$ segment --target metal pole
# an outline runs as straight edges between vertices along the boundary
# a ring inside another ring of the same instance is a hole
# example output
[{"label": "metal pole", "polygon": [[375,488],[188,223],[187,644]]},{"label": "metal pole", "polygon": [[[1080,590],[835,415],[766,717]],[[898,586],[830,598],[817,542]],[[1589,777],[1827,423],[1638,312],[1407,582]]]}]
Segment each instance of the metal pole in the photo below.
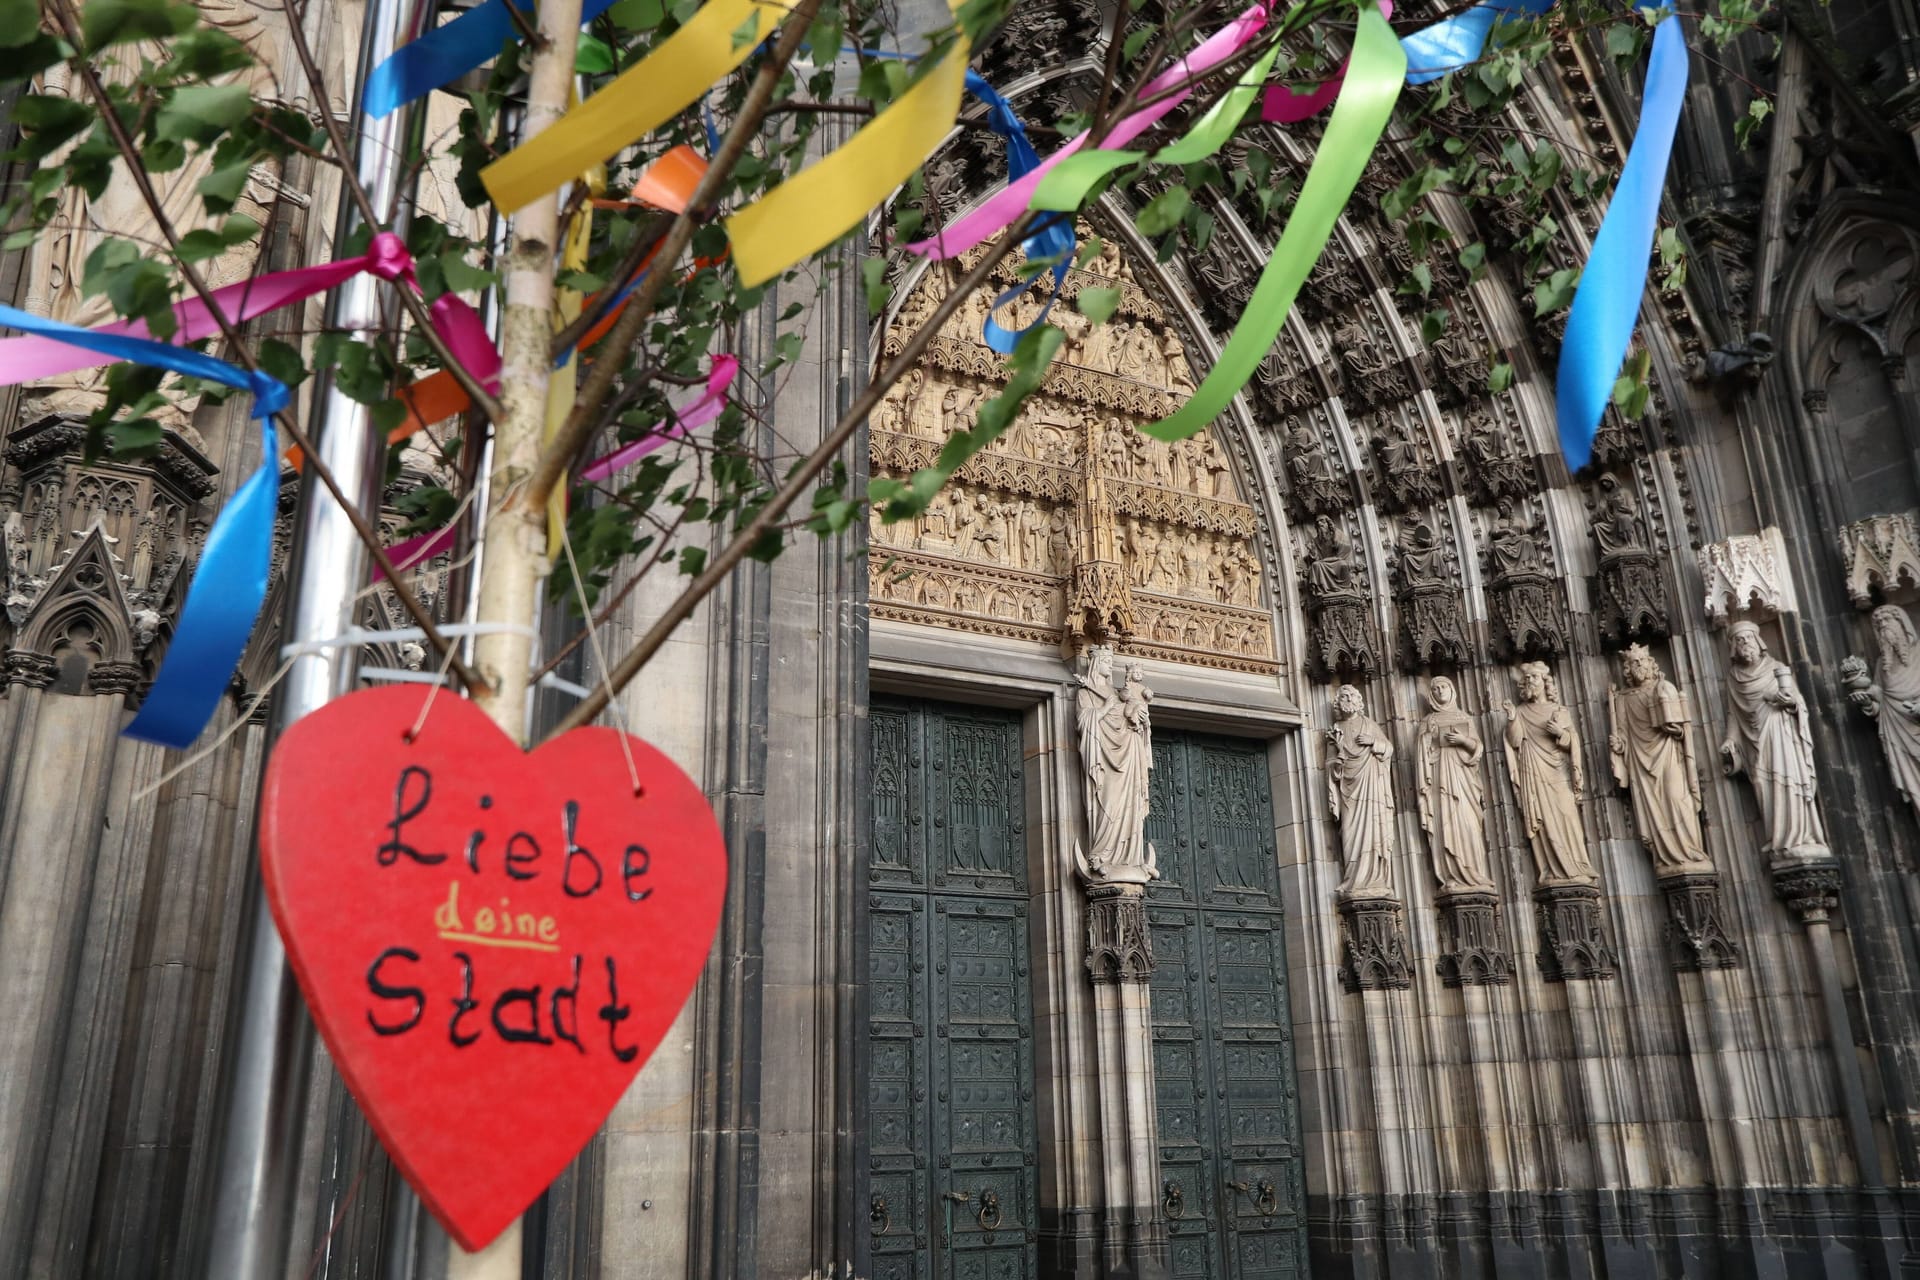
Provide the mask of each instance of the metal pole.
[{"label": "metal pole", "polygon": [[[284,1277],[312,1049],[313,1029],[264,902],[256,861],[250,858],[240,925],[236,992],[223,1045],[222,1091],[205,1269],[206,1280],[280,1280]],[[291,574],[292,591],[282,639],[289,643],[332,638],[350,627],[358,593],[369,577],[368,558],[345,514],[316,483],[303,486]],[[401,149],[410,113],[399,110],[380,120],[367,120],[359,109],[359,87],[371,69],[395,50],[401,39],[410,0],[367,0],[349,130],[356,141],[355,169],[377,210],[392,210],[401,174]],[[345,397],[321,370],[310,419],[317,453],[364,511],[376,511],[384,468],[384,442],[371,424],[369,409]],[[356,665],[352,649],[303,654],[292,663],[275,706],[271,729],[275,737],[294,721],[348,691]],[[326,314],[329,328],[364,335],[381,326],[383,284],[363,273],[337,289]],[[358,226],[358,217],[343,189],[335,242],[342,243]]]}]

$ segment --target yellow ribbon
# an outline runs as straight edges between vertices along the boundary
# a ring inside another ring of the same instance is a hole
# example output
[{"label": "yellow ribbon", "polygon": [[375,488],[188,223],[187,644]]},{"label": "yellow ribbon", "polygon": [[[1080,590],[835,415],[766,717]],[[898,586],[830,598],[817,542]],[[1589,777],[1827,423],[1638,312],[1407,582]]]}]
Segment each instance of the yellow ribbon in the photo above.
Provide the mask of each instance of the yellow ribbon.
[{"label": "yellow ribbon", "polygon": [[933,69],[842,146],[726,220],[738,277],[745,286],[758,285],[823,249],[860,222],[918,168],[946,136],[959,112],[970,49],[963,35]]},{"label": "yellow ribbon", "polygon": [[679,113],[755,51],[758,37],[734,38],[753,17],[770,32],[785,16],[785,7],[767,0],[708,0],[691,20],[662,42],[648,56],[547,129],[481,171],[481,179],[500,212],[511,213],[549,193],[597,163],[603,162]]},{"label": "yellow ribbon", "polygon": [[[542,439],[548,443],[558,434],[573,410],[577,395],[578,352],[576,348],[550,377]],[[593,207],[590,200],[577,211],[565,233],[561,260],[563,272],[584,271],[588,261],[592,227]],[[548,559],[558,557],[567,516],[567,479],[564,473],[547,500]],[[554,328],[556,333],[580,316],[586,299],[579,291],[563,287],[556,290]],[[584,177],[591,193],[605,190],[605,166],[596,165]]]}]

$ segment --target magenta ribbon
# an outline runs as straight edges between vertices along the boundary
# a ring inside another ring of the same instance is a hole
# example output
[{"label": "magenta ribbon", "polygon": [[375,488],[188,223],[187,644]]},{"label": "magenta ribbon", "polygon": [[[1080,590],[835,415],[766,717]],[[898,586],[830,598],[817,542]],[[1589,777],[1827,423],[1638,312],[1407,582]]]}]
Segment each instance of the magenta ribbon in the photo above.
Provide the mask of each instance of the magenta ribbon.
[{"label": "magenta ribbon", "polygon": [[[214,305],[233,323],[239,323],[334,288],[362,271],[418,289],[412,258],[400,238],[389,231],[373,235],[367,254],[321,265],[268,274],[214,290],[209,301],[194,298],[175,305],[176,330],[169,341],[182,345],[218,334]],[[15,385],[114,362],[113,357],[44,337],[28,336],[0,339],[0,385]],[[497,383],[501,361],[478,314],[464,301],[449,292],[434,300],[429,309],[434,328],[456,358],[483,383]],[[96,326],[92,333],[150,337],[143,318]]]},{"label": "magenta ribbon", "polygon": [[[454,542],[457,519],[436,530],[414,536],[387,546],[387,555],[397,572],[404,572],[448,550]],[[385,576],[376,564],[376,571]]]},{"label": "magenta ribbon", "polygon": [[[1085,131],[1061,147],[1022,178],[1011,182],[971,213],[953,222],[933,237],[907,245],[907,251],[936,260],[952,258],[965,253],[1006,229],[1026,211],[1035,189],[1051,168],[1086,144],[1089,135]],[[1141,97],[1150,98],[1224,63],[1256,37],[1267,21],[1267,7],[1257,3],[1194,49],[1175,66],[1156,77],[1143,88]],[[1121,148],[1176,108],[1191,94],[1190,88],[1180,90],[1120,120],[1101,142],[1101,149]]]},{"label": "magenta ribbon", "polygon": [[674,411],[674,421],[648,436],[592,461],[581,471],[581,479],[588,481],[601,480],[674,440],[683,439],[718,416],[724,406],[726,391],[738,373],[738,359],[731,354],[713,357],[706,386],[695,399]]},{"label": "magenta ribbon", "polygon": [[[1340,70],[1332,77],[1313,90],[1297,91],[1285,85],[1270,85],[1264,95],[1261,119],[1266,122],[1288,124],[1301,122],[1328,108],[1337,98],[1345,79],[1347,64],[1343,61]],[[1392,15],[1392,0],[1381,0],[1380,7],[1383,17],[1390,19]]]}]

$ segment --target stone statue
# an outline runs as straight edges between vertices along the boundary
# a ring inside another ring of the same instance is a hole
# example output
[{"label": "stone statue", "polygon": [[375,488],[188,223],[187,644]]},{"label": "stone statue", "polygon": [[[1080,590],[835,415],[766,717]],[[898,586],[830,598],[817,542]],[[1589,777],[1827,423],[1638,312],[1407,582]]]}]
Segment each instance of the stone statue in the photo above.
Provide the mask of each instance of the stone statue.
[{"label": "stone statue", "polygon": [[1435,677],[1429,688],[1430,711],[1420,722],[1417,769],[1420,824],[1427,836],[1435,874],[1443,893],[1492,893],[1495,889],[1489,870],[1482,815],[1485,806],[1484,787],[1478,767],[1485,749],[1471,717],[1457,705],[1454,683],[1448,677]]},{"label": "stone statue", "polygon": [[1136,664],[1129,668],[1124,689],[1116,689],[1113,682],[1114,655],[1110,647],[1095,646],[1086,651],[1083,671],[1076,677],[1075,712],[1080,759],[1087,781],[1089,844],[1084,849],[1076,838],[1074,858],[1083,878],[1110,883],[1143,883],[1158,878],[1156,853],[1145,837],[1144,826],[1149,809],[1152,756],[1149,708],[1151,693],[1145,686],[1143,669]]},{"label": "stone statue", "polygon": [[1331,813],[1340,830],[1344,875],[1338,890],[1343,899],[1392,896],[1391,875],[1395,817],[1391,781],[1392,744],[1380,726],[1365,714],[1360,691],[1352,685],[1341,685],[1333,700],[1334,726],[1327,731],[1327,768]]},{"label": "stone statue", "polygon": [[1326,515],[1317,518],[1305,574],[1310,592],[1317,598],[1359,594],[1361,589],[1354,583],[1358,568],[1357,556],[1351,536]]},{"label": "stone statue", "polygon": [[1635,501],[1630,492],[1609,475],[1601,477],[1600,484],[1607,496],[1593,524],[1593,532],[1603,561],[1622,555],[1648,551],[1648,544],[1644,524]]},{"label": "stone statue", "polygon": [[1630,795],[1636,829],[1653,859],[1656,876],[1712,873],[1713,869],[1698,817],[1701,800],[1687,707],[1677,687],[1665,678],[1646,646],[1630,645],[1622,656],[1625,687],[1609,690],[1609,747],[1614,779]]},{"label": "stone statue", "polygon": [[1543,662],[1526,662],[1516,668],[1515,681],[1520,704],[1506,703],[1505,754],[1535,858],[1540,886],[1593,885],[1598,879],[1586,851],[1578,804],[1584,789],[1579,740],[1570,712],[1558,702],[1548,667]]},{"label": "stone statue", "polygon": [[1872,624],[1879,648],[1878,667],[1870,679],[1864,661],[1850,657],[1842,667],[1851,701],[1869,716],[1878,721],[1881,744],[1898,789],[1909,804],[1920,808],[1920,637],[1905,610],[1897,605],[1883,605],[1872,613]]},{"label": "stone statue", "polygon": [[1752,787],[1765,833],[1763,849],[1774,861],[1831,858],[1817,799],[1817,783],[1808,713],[1788,666],[1771,658],[1756,624],[1742,621],[1730,627],[1729,642],[1732,664],[1728,679],[1730,722],[1720,749],[1728,775],[1745,773]]}]

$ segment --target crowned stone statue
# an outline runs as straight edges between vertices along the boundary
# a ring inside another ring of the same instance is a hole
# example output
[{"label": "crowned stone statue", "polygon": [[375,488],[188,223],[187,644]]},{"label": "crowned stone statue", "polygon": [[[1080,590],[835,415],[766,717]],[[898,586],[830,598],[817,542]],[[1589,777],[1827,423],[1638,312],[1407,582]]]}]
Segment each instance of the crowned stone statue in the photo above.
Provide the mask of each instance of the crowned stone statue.
[{"label": "crowned stone statue", "polygon": [[1158,877],[1156,853],[1144,834],[1149,807],[1152,753],[1149,706],[1153,693],[1146,687],[1143,667],[1130,665],[1122,688],[1114,686],[1114,652],[1107,646],[1094,646],[1085,651],[1081,672],[1076,676],[1075,715],[1080,758],[1086,775],[1089,845],[1075,844],[1075,860],[1082,876],[1090,882],[1143,884]]}]

